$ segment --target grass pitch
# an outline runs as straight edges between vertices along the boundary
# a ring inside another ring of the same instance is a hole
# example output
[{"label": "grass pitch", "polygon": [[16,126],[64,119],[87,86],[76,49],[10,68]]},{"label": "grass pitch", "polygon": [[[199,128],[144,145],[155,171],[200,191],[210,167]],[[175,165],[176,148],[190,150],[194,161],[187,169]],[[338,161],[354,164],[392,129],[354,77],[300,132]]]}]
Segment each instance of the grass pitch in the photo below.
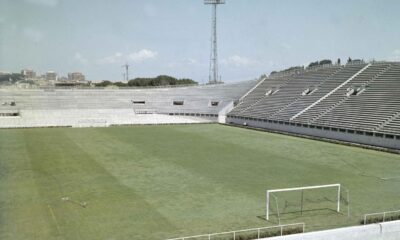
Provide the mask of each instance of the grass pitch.
[{"label": "grass pitch", "polygon": [[326,209],[308,211],[302,216],[296,213],[282,215],[282,223],[306,222],[306,230],[322,229],[357,224],[364,213],[396,209],[400,209],[400,155],[392,154],[287,136],[218,125],[176,125],[73,129],[64,128],[52,129],[28,129],[0,130],[0,239],[85,239],[161,239],[198,234],[272,225],[277,224],[275,216],[269,223],[263,220],[265,208],[265,189],[340,183],[351,191],[351,218],[347,218],[344,210],[341,215]]}]

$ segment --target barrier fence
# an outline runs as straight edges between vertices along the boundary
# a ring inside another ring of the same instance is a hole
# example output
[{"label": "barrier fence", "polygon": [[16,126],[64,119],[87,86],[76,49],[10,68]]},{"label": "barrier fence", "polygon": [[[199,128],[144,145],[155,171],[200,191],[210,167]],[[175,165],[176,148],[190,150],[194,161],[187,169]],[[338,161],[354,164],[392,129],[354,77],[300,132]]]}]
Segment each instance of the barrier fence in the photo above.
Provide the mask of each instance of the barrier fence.
[{"label": "barrier fence", "polygon": [[386,220],[387,215],[398,213],[399,215],[398,217],[400,218],[400,210],[395,210],[393,211],[380,212],[374,213],[364,214],[364,225],[368,224],[367,223],[367,218],[370,216],[382,216],[382,222],[385,222]]},{"label": "barrier fence", "polygon": [[223,232],[207,234],[189,236],[185,237],[181,237],[168,239],[166,240],[188,240],[197,238],[204,238],[210,240],[215,237],[222,235],[232,235],[232,239],[235,240],[240,239],[236,237],[238,237],[240,233],[249,232],[253,231],[253,232],[257,231],[257,239],[259,239],[263,230],[279,229],[279,236],[283,236],[284,234],[284,230],[285,228],[296,227],[296,226],[300,227],[301,231],[301,233],[304,233],[305,229],[305,223],[295,223],[293,224],[289,224],[281,225],[266,227],[255,228],[247,229],[232,231]]}]

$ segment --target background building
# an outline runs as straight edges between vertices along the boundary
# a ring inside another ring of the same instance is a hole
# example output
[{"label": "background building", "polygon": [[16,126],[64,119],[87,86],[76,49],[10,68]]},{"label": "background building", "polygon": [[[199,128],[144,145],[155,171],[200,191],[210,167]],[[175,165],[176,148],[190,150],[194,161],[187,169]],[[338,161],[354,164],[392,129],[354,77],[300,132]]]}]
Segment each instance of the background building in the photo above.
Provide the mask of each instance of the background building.
[{"label": "background building", "polygon": [[64,76],[60,76],[62,77],[58,77],[58,81],[63,82],[67,82],[68,80],[68,78]]},{"label": "background building", "polygon": [[85,75],[79,72],[71,72],[73,73],[68,73],[68,81],[79,82],[85,81]]},{"label": "background building", "polygon": [[48,71],[47,73],[46,71],[45,78],[47,81],[56,81],[57,79],[57,73],[53,71]]},{"label": "background building", "polygon": [[9,75],[10,73],[11,72],[1,71],[0,72],[0,76],[5,75]]},{"label": "background building", "polygon": [[34,70],[28,69],[23,69],[22,71],[21,69],[21,74],[26,78],[31,79],[36,78],[36,72]]}]

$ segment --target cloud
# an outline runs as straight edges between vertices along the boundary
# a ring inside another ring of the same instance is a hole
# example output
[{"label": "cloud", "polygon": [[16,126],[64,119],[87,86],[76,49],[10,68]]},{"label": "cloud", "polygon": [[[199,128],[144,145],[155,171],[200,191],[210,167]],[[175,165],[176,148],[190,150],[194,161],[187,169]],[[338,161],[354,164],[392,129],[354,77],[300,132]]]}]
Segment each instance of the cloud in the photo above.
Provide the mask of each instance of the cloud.
[{"label": "cloud", "polygon": [[158,53],[157,52],[145,49],[143,49],[137,52],[133,53],[132,53],[128,55],[128,59],[133,61],[136,62],[141,62],[149,59],[153,59],[157,57],[158,55]]},{"label": "cloud", "polygon": [[158,54],[156,51],[149,50],[145,49],[140,50],[140,51],[128,54],[124,54],[120,52],[117,52],[110,56],[105,57],[97,60],[96,63],[101,65],[108,64],[117,64],[115,63],[121,64],[127,62],[132,62],[137,63],[142,62],[148,60],[157,58]]},{"label": "cloud", "polygon": [[394,50],[389,58],[389,61],[400,61],[400,49],[395,49],[397,50]]},{"label": "cloud", "polygon": [[98,59],[96,62],[99,64],[103,65],[104,64],[115,64],[113,63],[121,62],[122,60],[122,58],[123,54],[119,52],[114,53],[113,55]]},{"label": "cloud", "polygon": [[187,67],[192,66],[190,67],[197,66],[202,66],[196,59],[192,58],[186,58],[181,60],[170,62],[169,62],[167,66],[170,68]]},{"label": "cloud", "polygon": [[224,59],[220,62],[224,65],[236,67],[248,67],[260,65],[260,62],[256,60],[251,59],[247,57],[243,57],[238,55],[234,55],[226,59]]},{"label": "cloud", "polygon": [[84,65],[88,64],[88,59],[87,59],[84,57],[83,56],[81,53],[77,52],[76,52],[74,56],[74,59],[80,63]]},{"label": "cloud", "polygon": [[23,29],[23,35],[29,39],[30,40],[34,42],[39,42],[44,38],[44,34],[40,31],[36,29],[30,28],[27,28]]},{"label": "cloud", "polygon": [[54,7],[58,5],[59,4],[59,0],[26,0],[24,1],[32,4],[33,4],[49,7]]}]

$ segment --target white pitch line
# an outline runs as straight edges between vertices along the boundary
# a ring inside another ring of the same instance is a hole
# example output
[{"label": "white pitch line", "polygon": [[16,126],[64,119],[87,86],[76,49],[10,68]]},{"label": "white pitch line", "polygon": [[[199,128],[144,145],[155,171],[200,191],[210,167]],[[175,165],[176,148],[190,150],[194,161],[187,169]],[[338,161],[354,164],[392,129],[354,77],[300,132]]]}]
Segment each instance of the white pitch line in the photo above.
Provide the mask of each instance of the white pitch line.
[{"label": "white pitch line", "polygon": [[59,236],[61,234],[59,225],[57,221],[56,217],[53,211],[51,206],[48,204],[48,207],[49,209],[54,222],[55,222]]}]

